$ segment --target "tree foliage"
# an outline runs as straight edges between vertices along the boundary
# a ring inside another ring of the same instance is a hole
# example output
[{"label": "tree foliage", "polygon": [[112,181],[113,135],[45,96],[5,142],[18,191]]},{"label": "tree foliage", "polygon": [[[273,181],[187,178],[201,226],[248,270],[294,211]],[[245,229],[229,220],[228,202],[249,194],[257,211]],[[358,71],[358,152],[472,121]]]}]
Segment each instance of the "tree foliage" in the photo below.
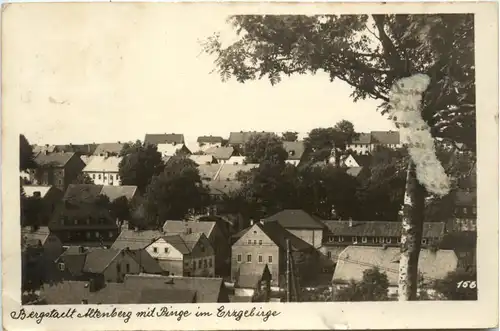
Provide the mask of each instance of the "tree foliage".
[{"label": "tree foliage", "polygon": [[204,50],[215,57],[216,68],[223,80],[234,77],[240,82],[266,77],[275,85],[285,76],[323,71],[329,75],[331,80],[339,79],[354,88],[352,95],[355,101],[369,97],[380,100],[382,113],[387,111],[388,92],[395,80],[417,73],[427,74],[431,79],[431,83],[425,95],[422,115],[431,128],[433,136],[438,136],[466,144],[471,150],[475,148],[474,16],[470,14],[378,15],[319,15],[313,16],[293,15],[240,15],[230,17],[229,22],[240,37],[230,45],[223,45],[217,34],[205,41]]},{"label": "tree foliage", "polygon": [[[324,128],[316,128],[310,131],[309,135],[304,140],[305,148],[312,151],[311,158],[313,162],[323,161],[327,161],[332,154],[332,150],[339,151],[345,151],[347,142],[349,143],[359,135],[355,132],[353,123],[346,120],[343,120],[336,123],[334,127]],[[337,162],[339,161],[337,157]]]},{"label": "tree foliage", "polygon": [[251,135],[247,142],[245,144],[244,149],[247,163],[257,163],[259,164],[265,162],[265,161],[273,163],[283,163],[287,158],[287,154],[283,146],[282,140],[274,134],[270,133],[264,133],[262,134],[257,134]]},{"label": "tree foliage", "polygon": [[153,145],[143,145],[138,141],[132,145],[125,145],[121,152],[123,157],[119,164],[119,173],[122,185],[133,185],[137,186],[140,192],[145,192],[144,191],[150,182],[153,176],[160,174],[164,167],[161,155],[157,150],[157,147]]},{"label": "tree foliage", "polygon": [[110,209],[115,217],[117,218],[121,221],[128,220],[130,217],[130,204],[128,200],[125,196],[121,196],[110,203]]},{"label": "tree foliage", "polygon": [[281,137],[283,141],[293,142],[297,141],[298,137],[298,133],[297,132],[287,131],[282,133],[282,137]]},{"label": "tree foliage", "polygon": [[[447,277],[441,280],[437,280],[434,285],[434,289],[446,299],[449,300],[477,300],[477,278],[476,271],[472,272],[460,270],[448,273]],[[470,285],[472,281],[474,285]]]},{"label": "tree foliage", "polygon": [[94,182],[92,178],[86,173],[80,173],[75,179],[72,183],[73,184],[94,184]]},{"label": "tree foliage", "polygon": [[33,148],[32,147],[25,136],[22,133],[20,136],[20,143],[19,147],[20,155],[20,162],[19,166],[21,171],[24,171],[28,169],[32,169],[36,167],[36,164],[34,160]]},{"label": "tree foliage", "polygon": [[147,188],[145,198],[145,211],[150,222],[155,220],[161,224],[168,219],[181,219],[187,215],[192,209],[198,210],[209,204],[207,188],[203,186],[196,164],[188,158],[178,157],[170,161],[162,173],[154,176]]},{"label": "tree foliage", "polygon": [[377,268],[373,268],[364,271],[362,280],[359,283],[352,280],[346,287],[336,291],[334,294],[334,301],[385,301],[389,299],[388,292],[389,282],[386,274],[381,272]]}]

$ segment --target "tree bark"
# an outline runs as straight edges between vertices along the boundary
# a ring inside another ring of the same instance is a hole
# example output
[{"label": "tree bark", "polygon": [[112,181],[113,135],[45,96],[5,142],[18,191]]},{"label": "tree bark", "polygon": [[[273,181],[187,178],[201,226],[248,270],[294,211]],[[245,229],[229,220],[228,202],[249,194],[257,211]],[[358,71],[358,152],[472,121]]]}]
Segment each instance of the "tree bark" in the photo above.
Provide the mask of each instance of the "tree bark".
[{"label": "tree bark", "polygon": [[401,250],[399,269],[398,296],[398,301],[408,301],[417,299],[418,276],[418,263],[421,246],[423,227],[425,200],[425,189],[418,181],[416,177],[416,167],[414,162],[410,159],[408,165],[404,201],[400,214],[402,223]]}]

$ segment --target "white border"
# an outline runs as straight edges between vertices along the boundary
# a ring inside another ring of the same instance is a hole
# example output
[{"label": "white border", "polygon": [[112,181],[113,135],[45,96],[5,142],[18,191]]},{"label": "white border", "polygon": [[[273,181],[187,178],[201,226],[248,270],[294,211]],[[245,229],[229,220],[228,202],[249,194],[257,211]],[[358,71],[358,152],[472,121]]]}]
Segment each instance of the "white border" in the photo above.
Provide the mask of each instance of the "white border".
[{"label": "white border", "polygon": [[[475,13],[477,106],[478,158],[478,248],[477,252],[479,300],[475,302],[392,302],[362,303],[352,302],[330,303],[244,304],[223,304],[230,309],[247,309],[264,306],[268,309],[275,309],[281,314],[263,323],[261,318],[243,318],[240,322],[230,318],[220,319],[211,317],[182,319],[179,323],[173,318],[139,319],[133,318],[126,324],[117,319],[105,319],[65,320],[45,319],[42,324],[37,324],[32,320],[12,320],[9,313],[20,309],[20,242],[19,215],[18,150],[19,134],[22,130],[22,115],[9,108],[9,91],[4,91],[2,102],[2,205],[2,213],[3,327],[8,330],[165,330],[306,329],[403,329],[480,328],[493,327],[498,324],[498,166],[498,149],[491,146],[498,141],[498,110],[498,3],[432,3],[329,3],[287,3],[203,3],[175,4],[161,3],[141,4],[141,6],[157,6],[159,10],[168,5],[170,11],[180,6],[189,6],[189,10],[202,11],[208,13],[213,10],[224,11],[228,14],[305,14],[334,13],[338,14],[391,13]],[[91,7],[105,10],[115,6],[135,6],[127,3],[78,3],[68,4],[58,3],[48,4],[34,3],[30,4],[11,4],[1,10],[4,17],[13,9],[22,10],[22,6],[53,6],[54,10],[66,5]],[[198,306],[213,312],[222,304],[199,304],[195,305],[173,305],[177,309],[189,308],[195,311]],[[136,311],[151,305],[117,305],[122,309]],[[54,306],[25,307],[27,311],[50,311]],[[8,50],[2,44],[2,65],[6,64],[5,55]],[[11,39],[15,31],[2,30],[2,37],[7,33]],[[73,306],[81,312],[86,311],[90,306]],[[98,309],[113,309],[112,305],[100,305]],[[8,77],[2,77],[2,88],[8,83]]]}]

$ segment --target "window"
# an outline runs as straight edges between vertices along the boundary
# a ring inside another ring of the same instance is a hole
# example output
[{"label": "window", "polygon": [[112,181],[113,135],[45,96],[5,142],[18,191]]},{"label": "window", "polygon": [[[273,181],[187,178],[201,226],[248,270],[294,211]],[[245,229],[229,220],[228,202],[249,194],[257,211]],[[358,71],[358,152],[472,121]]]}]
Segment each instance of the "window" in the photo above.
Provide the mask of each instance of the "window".
[{"label": "window", "polygon": [[268,258],[268,263],[272,263],[273,260],[272,255],[269,255]]},{"label": "window", "polygon": [[92,178],[95,179],[95,174],[92,174]]},{"label": "window", "polygon": [[367,237],[362,237],[362,243],[367,243]]},{"label": "window", "polygon": [[331,251],[329,251],[327,252],[327,256],[330,260],[332,256],[332,255]]},{"label": "window", "polygon": [[107,175],[104,175],[103,178],[106,179],[107,179]]},{"label": "window", "polygon": [[329,243],[330,242],[334,242],[334,238],[335,237],[331,236],[329,237],[328,238]]},{"label": "window", "polygon": [[205,247],[203,246],[201,246],[200,249],[203,254],[205,251]]},{"label": "window", "polygon": [[391,243],[392,239],[390,238],[386,238],[386,242],[385,240],[386,243]]},{"label": "window", "polygon": [[126,264],[126,272],[129,273],[130,273],[130,265],[128,264]]},{"label": "window", "polygon": [[87,239],[90,239],[91,234],[89,233],[91,232],[86,232],[85,235]]},{"label": "window", "polygon": [[397,239],[397,243],[401,243],[401,239],[399,236]]},{"label": "window", "polygon": [[475,215],[477,214],[477,208],[476,207],[472,207],[472,214]]},{"label": "window", "polygon": [[98,179],[101,179],[101,174],[99,174],[98,177]]},{"label": "window", "polygon": [[165,246],[164,251],[165,254],[168,253],[168,248],[166,247]]},{"label": "window", "polygon": [[157,247],[153,247],[153,251],[154,253],[158,253],[158,248]]},{"label": "window", "polygon": [[248,240],[248,244],[251,245],[252,243],[252,241],[250,240]]},{"label": "window", "polygon": [[421,241],[422,244],[427,244],[427,239],[423,238]]},{"label": "window", "polygon": [[353,243],[357,243],[358,239],[357,236],[353,236],[355,237],[352,237],[352,241]]},{"label": "window", "polygon": [[242,256],[243,255],[239,254],[237,256],[237,262],[241,262],[242,260]]},{"label": "window", "polygon": [[64,271],[65,269],[65,264],[63,263],[58,263],[58,267],[60,271]]},{"label": "window", "polygon": [[204,268],[207,268],[208,267],[208,263],[206,259],[204,259],[203,262]]},{"label": "window", "polygon": [[343,242],[344,241],[344,237],[340,236],[338,238],[339,242]]},{"label": "window", "polygon": [[254,239],[253,244],[256,245],[257,243],[256,239],[255,241]]},{"label": "window", "polygon": [[60,185],[64,184],[63,183],[63,182],[60,178],[58,181],[59,186]]},{"label": "window", "polygon": [[259,245],[262,245],[262,240],[259,240]]},{"label": "window", "polygon": [[463,214],[467,214],[467,209],[465,206],[463,209]]},{"label": "window", "polygon": [[115,176],[116,180],[119,180],[119,175],[117,173]]},{"label": "window", "polygon": [[95,232],[95,238],[99,238],[100,237],[100,233],[99,232]]},{"label": "window", "polygon": [[198,268],[202,268],[202,260],[199,260],[198,263]]},{"label": "window", "polygon": [[192,265],[193,270],[196,270],[196,261],[193,261],[193,267]]},{"label": "window", "polygon": [[258,262],[261,263],[263,262],[263,258],[262,255],[259,255],[258,258]]},{"label": "window", "polygon": [[248,263],[252,262],[252,256],[253,255],[249,254],[247,256],[247,261]]}]

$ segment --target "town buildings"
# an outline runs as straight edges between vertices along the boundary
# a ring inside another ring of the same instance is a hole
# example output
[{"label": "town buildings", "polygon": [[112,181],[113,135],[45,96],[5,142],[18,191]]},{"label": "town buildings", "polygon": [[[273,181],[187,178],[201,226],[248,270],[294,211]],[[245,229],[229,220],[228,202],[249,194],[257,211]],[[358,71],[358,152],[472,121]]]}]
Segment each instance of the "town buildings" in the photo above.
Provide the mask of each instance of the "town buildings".
[{"label": "town buildings", "polygon": [[218,148],[222,146],[224,140],[223,137],[219,136],[201,136],[197,138],[197,142],[200,149],[200,150],[205,151],[208,149],[213,148]]},{"label": "town buildings", "polygon": [[224,163],[228,163],[229,159],[234,156],[239,156],[241,155],[237,152],[235,150],[232,146],[220,147],[216,146],[214,147],[210,147],[203,151],[207,155],[212,155],[217,161],[217,163],[224,164]]},{"label": "town buildings", "polygon": [[102,143],[98,145],[94,151],[93,156],[99,156],[103,157],[108,156],[119,156],[125,144],[121,142],[116,142],[118,143]]},{"label": "town buildings", "polygon": [[401,148],[402,144],[400,138],[399,131],[373,131],[369,133],[359,133],[357,138],[353,139],[351,143],[346,144],[346,149],[354,151],[358,154],[364,155],[373,152],[377,146],[382,146],[393,149]]},{"label": "town buildings", "polygon": [[23,185],[23,189],[26,197],[35,199],[39,199],[39,202],[36,215],[29,215],[29,217],[36,217],[36,220],[29,220],[29,224],[47,225],[50,221],[53,215],[63,196],[63,192],[59,189],[54,186],[32,185]]},{"label": "town buildings", "polygon": [[120,180],[119,169],[119,165],[123,157],[113,156],[108,156],[94,156],[90,159],[88,163],[82,171],[85,174],[89,176],[96,185],[111,185],[118,186],[121,184]]},{"label": "town buildings", "polygon": [[36,155],[34,160],[37,165],[37,169],[29,169],[30,179],[31,183],[36,185],[53,186],[64,192],[69,185],[71,183],[75,180],[85,166],[85,164],[76,153],[49,153],[46,151]]},{"label": "town buildings", "polygon": [[287,153],[288,157],[286,161],[286,163],[291,164],[297,166],[303,161],[306,155],[306,151],[305,146],[303,141],[293,141],[295,142],[284,141],[283,143],[283,147]]},{"label": "town buildings", "polygon": [[183,134],[171,133],[169,134],[165,133],[163,134],[146,134],[144,140],[144,144],[147,145],[151,144],[152,145],[166,144],[173,145],[180,145],[185,143],[184,135]]}]

